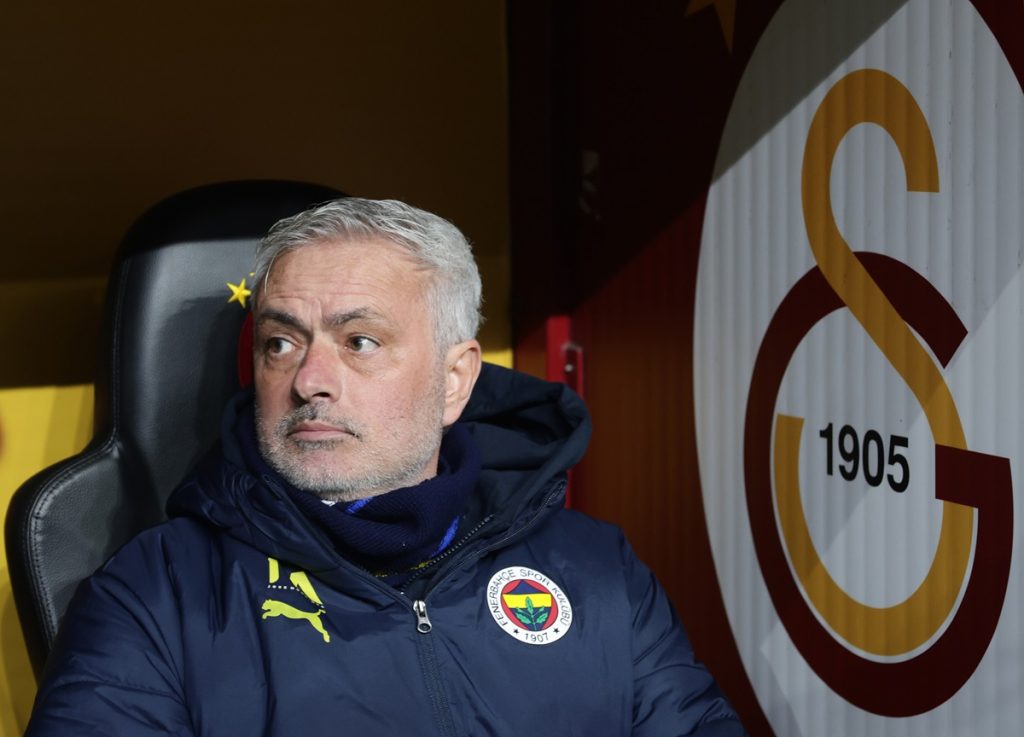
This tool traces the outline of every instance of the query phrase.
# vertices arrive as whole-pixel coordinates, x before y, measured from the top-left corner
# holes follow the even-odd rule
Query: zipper
[[[425,601],[418,599],[413,602],[413,610],[417,621],[416,628],[418,633],[423,634],[429,634],[433,628],[429,618]]]
[[[422,637],[415,638],[420,667],[427,693],[432,706],[436,723],[445,737],[454,737],[456,733],[453,716],[446,695],[434,646],[433,639],[430,635],[432,628],[425,601],[417,598],[412,606],[417,621],[416,630]]]
[[[448,702],[433,641],[434,639],[430,634],[432,628],[426,612],[426,604],[421,600],[416,600],[412,606],[417,616],[417,631],[424,636],[415,638],[415,644],[421,672],[428,698],[432,708],[435,723],[441,735],[445,737],[455,737],[457,733],[450,706]]]
[[[426,565],[415,571],[400,584],[404,590],[410,584],[431,570],[436,570],[440,564],[457,552],[472,540],[474,536],[492,520],[495,515],[488,515],[458,540],[433,559]],[[378,575],[382,577],[393,575],[402,571],[393,571]]]

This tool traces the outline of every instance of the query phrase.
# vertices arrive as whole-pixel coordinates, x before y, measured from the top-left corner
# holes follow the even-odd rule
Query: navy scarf
[[[284,489],[299,509],[323,530],[344,557],[392,584],[399,585],[426,567],[452,543],[458,531],[463,514],[480,473],[480,456],[476,443],[466,428],[458,423],[447,429],[442,441],[437,475],[418,484],[357,501],[327,505],[315,494],[294,487],[269,466],[259,452],[251,408],[239,425],[237,435],[248,465],[257,477],[268,476]]]

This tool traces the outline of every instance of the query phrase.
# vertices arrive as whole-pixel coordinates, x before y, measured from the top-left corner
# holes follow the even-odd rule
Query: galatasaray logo
[[[864,69],[846,75],[829,90],[810,125],[803,163],[803,206],[809,244],[817,264],[785,296],[769,324],[755,363],[748,402],[744,457],[748,511],[760,567],[782,623],[809,664],[840,696],[870,712],[901,717],[929,711],[953,696],[975,671],[995,631],[1007,588],[1013,533],[1012,488],[1009,459],[969,449],[958,406],[943,372],[968,335],[954,309],[926,279],[898,260],[878,253],[852,251],[840,233],[832,213],[830,178],[834,155],[848,132],[861,123],[873,123],[891,136],[905,168],[908,191],[939,192],[938,168],[932,137],[924,115],[905,86],[881,70]],[[934,480],[931,494],[941,511],[941,524],[932,559],[920,584],[905,600],[886,606],[871,606],[850,595],[829,573],[811,538],[800,481],[801,453],[824,452],[826,476],[836,468],[845,481],[864,479],[869,487],[904,494],[911,478],[908,437],[871,430],[861,433],[846,423],[837,432],[831,422],[815,434],[804,432],[804,418],[777,411],[783,381],[794,354],[819,322],[843,307],[850,311],[916,399],[934,441],[933,468],[921,463]],[[910,683],[927,684],[927,688],[908,689]]]
[[[820,23],[807,20],[822,4],[802,0],[787,2],[748,66],[726,127],[703,224],[694,324],[694,393],[701,485],[714,557],[738,649],[776,734],[819,734],[821,723],[873,735],[947,733],[965,704],[984,703],[989,694],[1020,693],[1019,657],[1007,671],[1008,653],[1021,653],[1019,490],[1024,431],[1020,415],[1021,304],[1024,293],[1020,173],[1024,168],[1022,83],[970,2],[907,1],[876,33],[848,35],[850,56],[840,53],[804,77],[799,100],[772,101],[771,87],[795,71],[788,50],[813,44],[812,26],[844,38],[849,17],[823,10]],[[999,697],[984,714],[995,723],[1021,724],[1021,699]],[[956,29],[929,49],[905,40],[908,27]],[[962,52],[966,38],[984,48],[993,65],[979,77],[970,72],[977,51]]]
[[[525,643],[536,645],[549,644],[561,638],[571,626],[573,617],[571,604],[561,589],[545,575],[532,569],[521,567],[511,567],[496,572],[491,578],[487,588],[487,602],[488,608],[496,623],[509,635]]]

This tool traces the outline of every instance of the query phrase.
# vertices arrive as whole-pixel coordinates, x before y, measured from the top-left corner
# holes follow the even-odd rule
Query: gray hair
[[[325,203],[276,223],[256,247],[254,277],[254,301],[258,301],[275,260],[282,254],[299,247],[340,239],[359,240],[382,238],[403,248],[428,274],[429,282],[427,300],[432,309],[437,345],[442,350],[476,336],[481,320],[481,280],[471,247],[464,235],[453,224],[438,216],[396,200],[374,200],[346,197]]]

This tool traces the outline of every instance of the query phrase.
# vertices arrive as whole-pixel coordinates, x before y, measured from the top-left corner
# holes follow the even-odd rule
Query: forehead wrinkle
[[[359,307],[354,309],[335,313],[327,316],[323,321],[323,325],[328,328],[337,328],[358,320],[366,320],[376,322],[386,322],[386,318],[376,310],[370,307]],[[257,325],[261,326],[268,322],[277,322],[303,331],[308,329],[302,320],[288,312],[277,309],[267,309],[260,312],[256,320]]]
[[[341,327],[352,321],[359,320],[367,320],[379,322],[386,320],[380,312],[372,308],[363,306],[350,310],[334,313],[327,316],[323,322],[326,327],[332,328]]]

